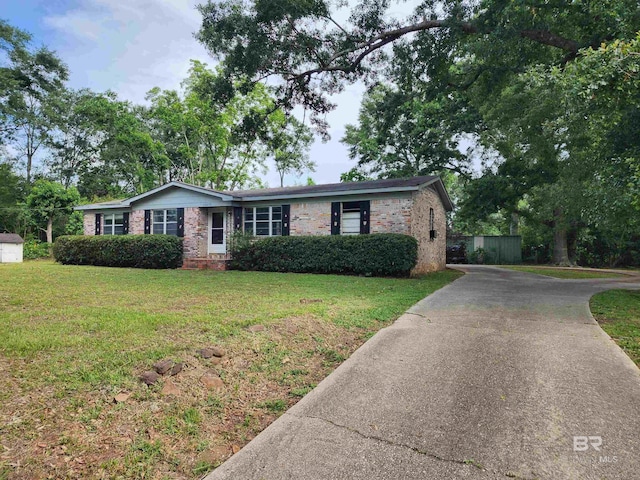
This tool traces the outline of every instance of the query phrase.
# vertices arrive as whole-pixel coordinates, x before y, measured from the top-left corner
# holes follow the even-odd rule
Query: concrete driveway
[[[640,371],[594,321],[587,306],[591,294],[611,288],[640,288],[631,280],[562,280],[490,267],[463,267],[468,274],[418,303],[391,326],[380,331],[314,390],[232,458],[209,475],[206,479],[507,479],[640,479]]]

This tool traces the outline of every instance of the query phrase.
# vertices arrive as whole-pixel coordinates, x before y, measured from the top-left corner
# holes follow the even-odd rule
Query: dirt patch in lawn
[[[4,471],[0,477],[19,479],[46,478],[110,478],[121,476],[128,478],[194,478],[222,463],[310,390],[363,342],[362,332],[346,332],[332,324],[315,320],[311,317],[292,317],[234,338],[224,344],[225,357],[205,359],[190,349],[174,355],[170,358],[185,365],[176,376],[162,376],[156,385],[148,386],[136,381],[120,392],[108,389],[86,392],[72,392],[46,383],[47,377],[57,366],[44,359],[19,360],[1,357],[0,389],[5,392],[0,417],[2,435],[0,457]],[[220,378],[220,387],[205,384],[208,377]],[[15,374],[30,371],[40,372],[37,379]],[[114,400],[118,394],[125,394],[125,400],[119,403]]]

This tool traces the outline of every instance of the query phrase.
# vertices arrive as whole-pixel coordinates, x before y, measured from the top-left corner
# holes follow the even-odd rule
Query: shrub
[[[29,240],[25,242],[23,248],[23,257],[26,259],[32,259],[47,258],[51,256],[50,244],[46,242],[42,242],[38,240]]]
[[[53,249],[54,258],[60,263],[66,264],[157,269],[166,268],[179,268],[182,264],[183,245],[182,238],[168,235],[110,235],[108,236],[61,236],[56,239]]]
[[[408,276],[417,261],[417,241],[412,236],[397,234],[374,234],[370,235],[338,236],[296,236],[274,237],[256,240],[252,242],[240,242],[234,246],[230,265],[232,269],[283,272],[367,275],[374,276]]]

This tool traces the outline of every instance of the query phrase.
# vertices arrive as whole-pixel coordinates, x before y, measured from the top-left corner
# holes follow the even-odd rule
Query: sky
[[[70,69],[69,86],[73,88],[88,88],[95,91],[113,90],[121,99],[143,104],[146,92],[156,86],[165,89],[177,89],[187,74],[190,58],[213,65],[214,61],[192,35],[200,28],[201,16],[194,6],[206,0],[0,0],[0,18],[32,34],[34,47],[43,45],[55,51]],[[340,174],[352,168],[356,163],[349,159],[347,149],[340,141],[344,134],[346,124],[357,124],[357,115],[364,88],[361,84],[348,87],[345,92],[331,98],[338,107],[327,116],[331,140],[323,144],[318,138],[310,150],[310,157],[317,165],[316,171],[309,174],[317,184],[339,182]],[[270,187],[279,186],[279,178],[275,169],[270,168],[265,180]],[[305,183],[307,175],[298,178],[290,175],[285,178],[285,185]]]

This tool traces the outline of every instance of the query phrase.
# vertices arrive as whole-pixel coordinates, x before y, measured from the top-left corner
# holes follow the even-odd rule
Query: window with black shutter
[[[101,221],[102,215],[100,214],[95,214],[95,235],[100,235],[101,233]]]
[[[370,201],[354,201],[352,202],[342,202],[339,206],[341,205],[341,212],[338,216],[339,234],[347,235],[370,234]],[[333,203],[332,206],[332,218],[335,218],[333,214]],[[332,235],[333,233],[333,224],[332,222]]]

